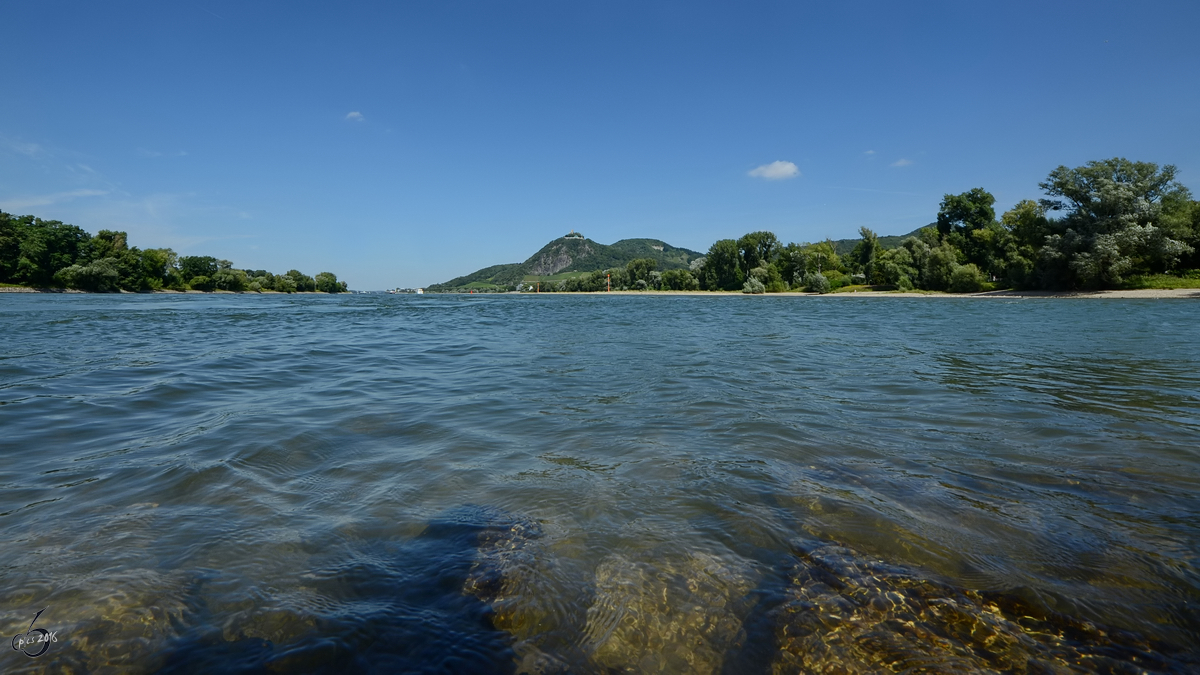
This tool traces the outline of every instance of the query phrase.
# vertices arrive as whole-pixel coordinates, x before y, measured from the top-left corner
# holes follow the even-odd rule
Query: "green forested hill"
[[[577,272],[582,273],[625,266],[633,259],[651,258],[657,261],[659,270],[687,268],[692,261],[703,256],[700,252],[672,246],[662,241],[653,239],[624,239],[609,245],[600,244],[575,233],[550,242],[524,262],[491,266],[461,277],[428,287],[432,291],[449,291],[463,289],[493,290],[511,287],[528,278],[540,278]]]

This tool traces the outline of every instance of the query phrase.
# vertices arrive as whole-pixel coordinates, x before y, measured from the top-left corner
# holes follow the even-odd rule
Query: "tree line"
[[[94,236],[76,226],[32,216],[15,216],[0,211],[0,283],[43,288],[68,288],[96,292],[174,290],[254,292],[273,291],[290,293],[300,291],[347,292],[347,285],[327,271],[311,277],[296,270],[277,275],[263,270],[234,269],[229,261],[207,256],[179,256],[169,248],[141,249],[129,246],[126,232],[101,230]]]
[[[1116,288],[1134,276],[1179,273],[1200,277],[1200,205],[1176,178],[1177,167],[1113,158],[1074,168],[1059,166],[1039,186],[1047,197],[1037,200],[1023,200],[997,218],[994,196],[981,187],[943,197],[935,222],[901,241],[897,248],[885,248],[871,229],[860,228],[860,239],[850,254],[839,256],[832,241],[783,244],[772,232],[760,231],[713,243],[705,257],[692,262],[691,269],[657,272],[654,259],[637,259],[622,267],[541,285],[540,291],[667,290],[716,290],[755,293],[801,290],[823,293],[855,283],[885,289],[972,292],[996,288],[1065,290]]]

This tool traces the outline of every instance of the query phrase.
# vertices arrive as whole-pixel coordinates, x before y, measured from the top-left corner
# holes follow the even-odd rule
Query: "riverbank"
[[[759,297],[790,297],[919,298],[1079,298],[1102,299],[1164,299],[1187,298],[1200,299],[1200,289],[1139,289],[1131,290],[1075,291],[994,291],[965,294],[959,294],[929,291],[915,292],[887,291],[857,291],[822,294],[800,292],[768,293],[760,294]],[[625,296],[697,296],[701,297],[724,296],[753,296],[736,291],[613,291],[609,292],[578,292],[524,293],[520,295],[573,296],[618,295]]]
[[[194,294],[198,295],[227,294],[275,294],[286,295],[290,293],[271,290],[234,292],[234,291],[217,290],[211,291],[162,289],[158,290],[133,292],[127,291],[116,291],[109,293],[95,293],[74,289],[52,288],[37,288],[20,286],[4,285],[0,287],[0,293],[37,293],[66,294],[93,294],[102,295],[125,294]],[[307,295],[311,294],[330,295],[322,291],[293,291],[291,295]]]

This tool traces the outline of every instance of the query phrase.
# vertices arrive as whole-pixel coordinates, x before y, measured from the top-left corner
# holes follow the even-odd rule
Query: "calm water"
[[[0,619],[9,637],[36,625],[58,635],[38,659],[7,649],[0,669],[54,672],[766,672],[1001,669],[1025,672],[1200,670],[1200,306],[1191,301],[782,298],[758,297],[78,296],[0,295]]]

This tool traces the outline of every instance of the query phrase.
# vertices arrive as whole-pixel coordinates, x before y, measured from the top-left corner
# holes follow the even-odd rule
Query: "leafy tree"
[[[956,293],[973,293],[983,290],[985,281],[983,273],[972,263],[955,266],[950,276],[949,291]]]
[[[347,286],[345,282],[339,282],[335,274],[328,272],[322,272],[316,275],[315,279],[317,290],[327,293],[338,293],[347,292]]]
[[[805,275],[803,282],[806,289],[810,292],[822,294],[830,292],[831,288],[831,284],[828,278],[821,273],[815,272],[811,272]]]
[[[28,218],[26,227],[21,228],[19,252],[14,280],[33,286],[48,286],[54,283],[53,278],[56,272],[79,261],[82,253],[86,251],[91,236],[80,228],[57,221],[45,221],[34,218]]]
[[[950,285],[955,268],[959,266],[959,251],[947,242],[936,248],[929,249],[921,271],[921,288],[933,290],[948,290]]]
[[[1052,199],[1041,200],[1042,207],[1054,211],[1067,211],[1066,216],[1053,224],[1055,232],[1046,238],[1038,260],[1043,284],[1048,285],[1106,287],[1119,284],[1126,273],[1167,271],[1182,257],[1195,252],[1193,247],[1170,236],[1156,224],[1164,216],[1164,199],[1169,207],[1191,198],[1185,187],[1175,181],[1176,168],[1118,158],[1108,160],[1094,161],[1073,169],[1059,165],[1040,186]]]
[[[778,271],[783,281],[791,287],[798,287],[803,285],[803,278],[806,272],[808,263],[808,254],[803,246],[795,243],[790,243],[780,249],[774,264]]]
[[[995,197],[981,187],[956,195],[946,194],[940,205],[936,223],[939,233],[944,237],[954,233],[966,234],[973,230],[985,227],[996,219],[993,206],[995,202]]]
[[[210,292],[216,289],[216,283],[209,277],[202,275],[192,277],[188,284],[192,290],[196,290]]]
[[[218,270],[218,263],[217,259],[211,256],[183,256],[178,259],[179,272],[184,282],[190,283],[194,277],[199,276],[212,277]]]
[[[651,273],[657,268],[658,264],[657,260],[650,258],[640,258],[629,261],[625,269],[631,284],[636,284],[637,281],[649,282]]]
[[[117,259],[109,257],[93,261],[85,265],[75,264],[58,271],[53,279],[59,284],[71,288],[96,292],[109,292],[118,290],[119,274],[117,268]]]
[[[745,280],[745,274],[742,268],[741,253],[735,240],[725,239],[714,242],[706,256],[700,279],[703,288],[707,290],[740,290]]]
[[[677,269],[667,270],[662,273],[661,283],[664,290],[685,291],[699,290],[700,286],[698,280],[693,276],[689,270]]]
[[[860,228],[860,240],[851,253],[851,258],[865,276],[866,283],[879,283],[875,268],[876,261],[883,249],[875,232],[864,226]]]
[[[249,286],[249,278],[243,270],[237,270],[230,268],[221,268],[211,278],[214,285],[217,289],[236,292],[246,291]]]
[[[293,281],[295,291],[310,292],[316,290],[316,283],[314,279],[294,269],[289,271],[284,275]]]
[[[832,241],[827,241],[811,244],[806,248],[808,271],[820,273],[839,269],[841,262]]]
[[[760,280],[752,276],[747,279],[742,288],[742,292],[746,294],[761,294],[765,292],[765,286]],[[764,268],[756,268],[760,270]]]
[[[736,242],[742,259],[742,269],[747,270],[773,263],[781,247],[779,240],[773,233],[766,231],[758,231],[745,234]]]

